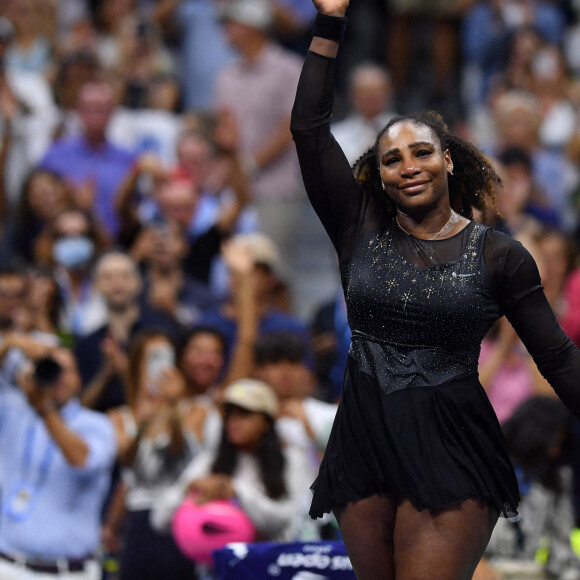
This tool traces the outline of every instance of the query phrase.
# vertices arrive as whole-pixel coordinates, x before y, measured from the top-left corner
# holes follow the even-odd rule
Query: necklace
[[[428,241],[433,240],[447,232],[451,230],[455,224],[459,221],[461,216],[451,209],[450,217],[440,230],[430,237],[426,238]],[[410,236],[415,237],[415,236],[402,227],[397,217],[394,217],[398,227],[405,233]]]

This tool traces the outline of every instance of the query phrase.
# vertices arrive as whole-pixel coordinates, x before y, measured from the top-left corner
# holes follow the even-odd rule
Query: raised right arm
[[[339,44],[335,40],[314,36],[301,73],[291,119],[291,129],[296,146],[304,183],[309,199],[322,222],[335,247],[340,251],[346,234],[360,218],[363,204],[363,196],[362,189],[355,180],[349,163],[330,131],[330,122],[332,117],[335,59]],[[349,3],[342,0],[330,0],[326,2],[315,1],[319,14],[330,16],[343,16]]]

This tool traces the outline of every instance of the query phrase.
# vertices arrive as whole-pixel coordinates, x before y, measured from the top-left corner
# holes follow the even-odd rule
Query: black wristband
[[[342,17],[325,15],[326,14],[317,13],[314,23],[313,30],[313,36],[320,37],[338,42],[342,41],[346,29],[347,19],[346,15]]]

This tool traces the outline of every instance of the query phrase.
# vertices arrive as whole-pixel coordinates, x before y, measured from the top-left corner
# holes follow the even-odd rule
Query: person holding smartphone
[[[203,447],[203,424],[206,412],[204,408],[192,402],[186,388],[185,380],[176,367],[176,348],[168,334],[153,329],[136,336],[129,355],[127,384],[128,404],[113,410],[109,414],[116,428],[122,472],[121,483],[117,486],[111,508],[106,516],[103,530],[106,543],[112,545],[116,543],[121,521],[124,517],[123,549],[121,559],[121,580],[144,579],[188,578],[193,576],[193,564],[181,554],[170,535],[159,534],[149,526],[150,511],[158,496],[177,480],[184,468]]]

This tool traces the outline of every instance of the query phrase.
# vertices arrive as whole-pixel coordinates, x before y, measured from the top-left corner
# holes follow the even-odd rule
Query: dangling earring
[[[451,162],[447,168],[447,172],[449,175],[453,175],[453,163],[451,159]],[[447,149],[446,148],[445,153],[449,154],[449,159],[450,157],[449,149]]]

